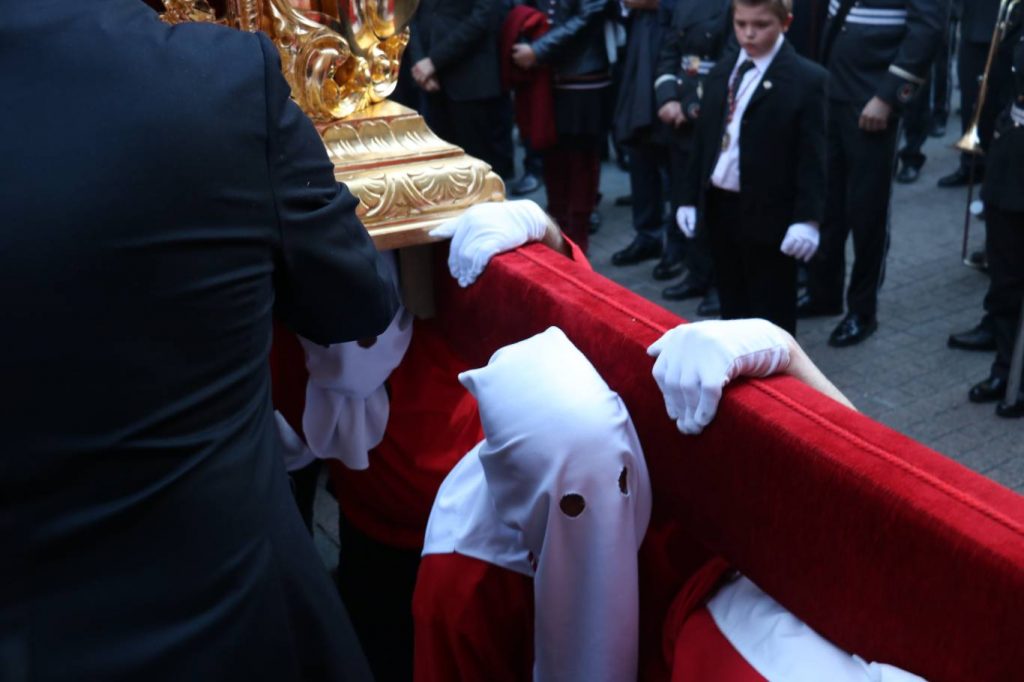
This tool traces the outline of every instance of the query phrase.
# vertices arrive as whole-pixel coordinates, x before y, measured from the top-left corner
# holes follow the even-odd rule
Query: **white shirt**
[[[754,93],[760,87],[772,87],[767,82],[761,85],[762,79],[784,42],[784,37],[781,33],[772,50],[762,57],[752,58],[744,51],[742,51],[729,77],[730,84],[743,61],[750,59],[755,66],[748,70],[743,79],[736,87],[736,105],[732,119],[726,128],[729,144],[727,148],[721,151],[711,177],[712,184],[718,188],[735,192],[740,191],[740,135],[741,123],[746,109]]]

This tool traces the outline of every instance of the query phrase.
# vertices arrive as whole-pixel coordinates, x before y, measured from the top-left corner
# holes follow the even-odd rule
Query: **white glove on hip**
[[[738,376],[764,377],[786,369],[790,362],[788,334],[763,318],[722,321],[706,321],[681,325],[667,332],[648,349],[648,355],[657,358],[653,370],[653,376],[663,394],[669,417],[675,420],[680,431],[687,434],[698,434],[710,423],[715,415],[725,385]]]
[[[789,227],[780,247],[781,252],[804,262],[809,262],[818,249],[820,238],[819,227],[813,223],[795,223]]]
[[[481,203],[471,207],[458,217],[447,221],[429,233],[432,238],[452,238],[448,261],[450,272],[462,288],[471,285],[483,271],[493,256],[513,249],[525,243],[543,239],[550,221],[546,213],[532,200]]]
[[[694,238],[696,229],[696,208],[693,206],[681,206],[677,209],[676,216],[676,221],[679,228],[687,238]]]

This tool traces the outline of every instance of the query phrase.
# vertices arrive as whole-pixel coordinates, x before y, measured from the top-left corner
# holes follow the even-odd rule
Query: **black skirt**
[[[594,141],[602,139],[609,131],[611,82],[594,88],[593,83],[569,84],[556,84],[554,88],[554,108],[556,129],[560,145],[581,138],[589,139]]]

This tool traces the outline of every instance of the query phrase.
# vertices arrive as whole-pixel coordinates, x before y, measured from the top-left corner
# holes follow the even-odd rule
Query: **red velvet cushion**
[[[925,447],[826,398],[787,376],[743,383],[728,389],[716,421],[699,438],[680,435],[665,414],[663,401],[650,375],[652,362],[643,351],[665,330],[681,322],[676,316],[537,244],[496,258],[475,286],[462,290],[437,266],[438,322],[456,351],[471,365],[483,364],[494,350],[555,325],[560,326],[628,405],[645,449],[654,488],[656,522],[673,519],[684,527],[692,542],[679,548],[680,560],[690,563],[710,548],[727,559],[827,639],[870,660],[883,660],[934,680],[1004,680],[1018,677],[1024,665],[1024,499]]]

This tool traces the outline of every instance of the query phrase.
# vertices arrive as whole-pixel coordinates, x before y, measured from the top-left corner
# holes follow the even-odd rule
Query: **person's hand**
[[[885,130],[888,126],[893,107],[875,95],[865,106],[859,118],[859,128],[868,132],[877,132]]]
[[[521,43],[516,43],[512,49],[512,59],[515,65],[524,70],[528,70],[534,67],[537,63],[537,59],[536,54],[533,49],[529,44]]]
[[[436,70],[430,57],[425,57],[416,62],[411,69],[411,74],[419,86],[426,89],[426,84],[428,80],[436,76]]]
[[[664,397],[667,412],[683,434],[699,434],[714,418],[725,385],[738,376],[764,377],[787,369],[790,363],[791,335],[762,318],[723,321],[705,321],[681,325],[667,332],[647,349],[648,354],[656,359],[653,370],[653,376]]]
[[[515,248],[530,241],[542,240],[553,223],[544,211],[532,200],[481,203],[471,207],[461,215],[444,223],[429,233],[432,238],[452,238],[448,262],[450,272],[462,287],[467,287],[477,279],[493,256]]]
[[[818,249],[820,237],[819,228],[814,223],[795,223],[789,227],[780,247],[782,253],[804,262],[809,262]]]
[[[686,237],[691,239],[695,236],[696,228],[696,208],[693,206],[681,206],[677,209],[676,216],[676,224]]]
[[[666,103],[659,108],[658,115],[659,119],[667,125],[678,127],[683,124],[686,123],[687,119],[680,103],[674,100]]]
[[[421,86],[424,91],[430,93],[439,92],[441,89],[439,82],[436,76],[427,79]]]

